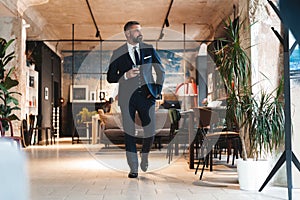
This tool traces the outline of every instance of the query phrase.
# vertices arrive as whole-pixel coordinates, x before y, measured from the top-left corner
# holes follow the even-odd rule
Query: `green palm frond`
[[[241,27],[245,21],[240,22],[239,18],[233,20],[229,19],[223,23],[227,38],[220,38],[214,51],[214,56],[216,65],[224,84],[227,94],[226,123],[228,129],[236,131],[239,131],[242,144],[251,143],[247,146],[243,145],[243,158],[246,159],[250,156],[252,151],[261,153],[265,150],[270,152],[273,148],[277,148],[282,142],[284,134],[284,119],[283,104],[280,100],[283,90],[282,82],[278,85],[280,86],[270,93],[263,91],[259,94],[253,97],[252,90],[253,86],[251,82],[251,67],[250,60],[245,49],[250,49],[242,47],[240,37]]]

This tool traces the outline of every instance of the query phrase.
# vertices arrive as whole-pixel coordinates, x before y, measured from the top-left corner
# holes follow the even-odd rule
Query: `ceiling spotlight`
[[[99,29],[98,31],[97,29],[95,37],[99,37],[100,35]]]
[[[169,27],[170,23],[169,25],[168,17],[167,19],[166,17],[165,22],[166,27]]]

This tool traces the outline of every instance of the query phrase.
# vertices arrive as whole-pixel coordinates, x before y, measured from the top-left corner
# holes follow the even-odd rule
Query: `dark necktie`
[[[136,65],[140,65],[140,61],[138,53],[136,47],[137,49],[136,45],[134,48],[133,46],[134,51],[135,61],[136,61]]]

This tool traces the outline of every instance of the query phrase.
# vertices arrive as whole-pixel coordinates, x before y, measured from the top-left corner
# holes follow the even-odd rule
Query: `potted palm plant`
[[[258,94],[251,97],[251,103],[245,107],[249,110],[250,116],[246,119],[244,123],[248,127],[250,148],[249,152],[252,159],[246,160],[238,160],[237,165],[240,188],[247,190],[258,190],[265,180],[270,169],[270,164],[267,159],[260,159],[267,155],[272,154],[274,150],[278,148],[282,142],[284,137],[284,114],[282,98],[283,85],[282,80],[278,87],[273,91],[268,93],[264,89]]]
[[[19,118],[12,112],[15,110],[19,110],[18,103],[19,105],[18,100],[13,96],[16,95],[21,95],[21,93],[11,90],[19,84],[18,80],[12,78],[12,74],[15,69],[15,67],[10,67],[12,68],[7,69],[10,62],[14,57],[14,52],[13,52],[6,54],[6,52],[9,46],[13,43],[14,39],[9,40],[8,43],[5,39],[1,38],[0,39],[0,100],[0,116],[1,118],[5,118],[11,121],[15,120],[19,120]],[[9,127],[8,122],[3,120],[2,124],[6,131]]]
[[[281,81],[278,87],[273,91],[268,93],[263,89],[257,97],[254,96],[249,107],[251,110],[251,118],[246,121],[249,125],[250,140],[251,144],[251,148],[256,159],[262,156],[262,152],[271,153],[273,150],[278,148],[282,142],[284,137],[284,111],[282,99],[283,89],[283,81]]]
[[[214,54],[216,65],[224,84],[226,90],[227,96],[226,119],[226,123],[227,129],[235,131],[239,131],[242,145],[242,157],[246,160],[249,155],[250,144],[244,142],[249,140],[249,130],[245,122],[247,118],[251,117],[251,110],[247,108],[251,103],[251,97],[252,93],[251,88],[251,71],[250,60],[246,53],[245,49],[242,48],[240,38],[240,30],[242,26],[243,22],[239,23],[239,17],[232,21],[229,17],[228,21],[224,22],[224,28],[227,39],[220,38],[218,44],[214,52]]]
[[[280,146],[283,139],[284,127],[284,116],[282,98],[282,83],[273,91],[269,93],[263,90],[258,94],[252,95],[251,69],[250,60],[245,49],[242,46],[240,38],[240,32],[243,25],[244,21],[240,22],[238,17],[234,20],[229,19],[225,24],[226,39],[221,39],[214,52],[215,59],[217,67],[227,92],[226,121],[227,129],[239,132],[241,141],[243,162],[237,162],[239,172],[241,164],[251,160],[247,158],[257,158],[262,155],[262,152],[270,152]],[[253,183],[256,185],[248,187],[242,185],[245,181],[241,180],[242,175],[251,174],[251,177],[246,177],[246,181],[252,179],[260,171],[265,172],[260,165],[260,169],[252,173],[246,172],[239,173],[239,179],[241,189],[255,189],[261,185],[256,179]],[[244,164],[254,170],[253,162]],[[267,175],[264,176],[258,175],[264,179]],[[260,162],[254,162],[257,164]]]
[[[98,113],[96,112],[98,111],[90,111],[86,108],[85,107],[75,116],[77,116],[81,118],[77,120],[77,122],[78,124],[86,122],[92,121],[92,116]]]

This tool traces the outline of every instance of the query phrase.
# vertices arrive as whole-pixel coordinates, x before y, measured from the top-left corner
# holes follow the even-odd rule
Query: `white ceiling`
[[[129,20],[136,20],[140,22],[143,28],[144,40],[158,40],[162,29],[167,12],[172,0],[70,0],[22,0],[24,3],[22,7],[17,0],[10,1],[6,0],[0,0],[0,11],[3,15],[2,9],[5,7],[13,8],[10,4],[15,1],[18,5],[13,9],[16,9],[23,13],[23,17],[31,26],[27,30],[27,34],[28,40],[46,40],[54,42],[57,48],[67,50],[71,50],[71,42],[62,42],[62,40],[72,40],[72,33],[74,33],[74,39],[85,41],[75,43],[75,49],[90,49],[96,46],[95,42],[85,42],[89,40],[99,41],[100,37],[95,37],[96,33],[96,28],[89,10],[88,2],[94,17],[94,19],[103,41],[120,40],[124,40],[123,29],[123,25]],[[164,36],[161,41],[170,41],[155,43],[160,48],[171,48],[173,47],[182,48],[183,45],[182,40],[190,41],[212,40],[215,36],[216,29],[223,19],[233,13],[233,4],[237,5],[238,0],[174,0],[172,4],[168,18],[170,26],[163,29]],[[104,48],[113,48],[117,42],[104,42]],[[74,24],[74,32],[72,30],[72,24]],[[53,41],[58,39],[59,43]]]

